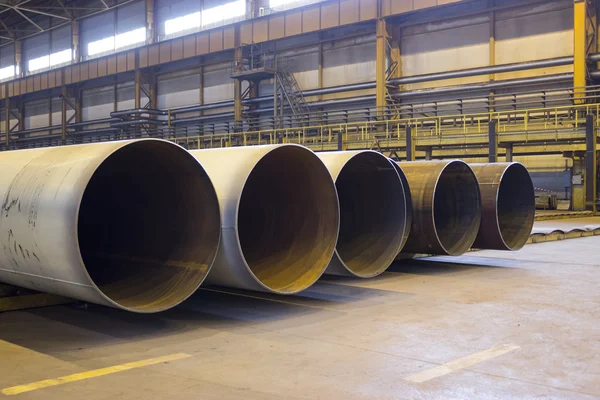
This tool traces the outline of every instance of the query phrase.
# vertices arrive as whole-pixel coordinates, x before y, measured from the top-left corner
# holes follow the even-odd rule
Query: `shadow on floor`
[[[426,257],[396,261],[388,268],[387,272],[406,273],[428,275],[447,275],[492,268],[497,269],[507,269],[507,272],[518,264],[512,260],[498,259],[489,259],[480,257],[460,256],[462,257],[439,256],[434,257]]]
[[[326,283],[318,283],[310,289],[294,296],[280,296],[263,293],[216,288],[201,289],[179,307],[157,314],[137,314],[95,305],[71,305],[50,307],[0,314],[0,339],[42,353],[53,355],[65,351],[98,346],[107,346],[136,341],[168,337],[194,332],[194,338],[208,337],[223,332],[251,334],[258,329],[263,330],[289,329],[333,319],[349,312],[355,307],[360,307],[384,300],[379,297],[395,295],[383,291]]]

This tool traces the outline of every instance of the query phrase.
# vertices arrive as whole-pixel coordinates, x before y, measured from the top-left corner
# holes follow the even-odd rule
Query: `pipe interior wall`
[[[292,294],[308,288],[321,276],[332,257],[339,232],[339,203],[333,179],[325,166],[314,152],[299,145],[286,144],[190,151],[206,169],[215,186],[220,201],[222,220],[222,240],[213,269],[207,279],[207,283],[223,286],[285,294]]]
[[[405,240],[407,217],[407,204],[403,186],[396,170],[386,157],[375,151],[366,150],[362,151],[327,152],[318,154],[334,178],[340,205],[340,231],[334,256],[326,271],[327,274],[351,276],[365,278],[377,276],[385,271],[394,260]]]
[[[6,234],[0,238],[3,250],[0,254],[0,281],[27,288],[142,313],[158,312],[175,306],[192,294],[204,280],[214,260],[220,238],[220,225],[218,202],[212,183],[200,164],[182,148],[167,141],[148,139],[136,141],[112,142],[88,145],[55,147],[2,153],[0,159],[3,173],[0,177],[0,189],[4,193],[0,227]]]
[[[482,219],[479,231],[473,247],[484,249],[507,250],[517,250],[523,247],[529,238],[533,225],[535,214],[535,191],[530,175],[526,168],[521,163],[495,163],[491,164],[469,164],[477,178],[482,199]]]
[[[467,164],[459,160],[449,161],[427,161],[405,162],[399,163],[407,178],[411,192],[413,211],[413,217],[411,231],[403,252],[408,253],[440,254],[445,255],[460,255],[467,251],[472,245],[477,235],[481,220],[481,205],[479,189],[475,175]]]

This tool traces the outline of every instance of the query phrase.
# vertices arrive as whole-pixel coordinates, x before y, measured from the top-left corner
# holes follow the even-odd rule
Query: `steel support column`
[[[14,42],[15,54],[15,61],[16,77],[20,77],[24,76],[24,72],[22,64],[22,41],[18,40]]]
[[[498,162],[498,142],[496,128],[496,121],[493,120],[489,122],[488,127],[489,152],[488,157],[490,163]]]
[[[141,71],[140,69],[136,67],[134,74],[134,107],[135,109],[139,109],[143,107],[141,103],[141,88],[143,84],[142,83]]]
[[[156,42],[155,16],[154,15],[154,0],[145,0],[146,12],[146,28],[147,38],[146,43],[151,44]]]
[[[79,22],[75,21],[76,22],[72,22],[72,31],[71,29],[72,35],[72,44],[73,58],[75,62],[79,62],[80,60],[80,56],[79,35]]]
[[[11,107],[11,99],[8,97],[6,97],[5,102],[5,143],[7,147],[8,147],[10,140],[10,131],[11,131],[10,127],[11,111],[10,113]]]
[[[63,85],[61,88],[61,137],[63,146],[66,142],[67,130],[67,102],[66,100],[68,95],[67,91],[67,87]]]
[[[429,161],[433,159],[433,151],[432,147],[427,147],[425,151],[425,158],[428,162]]]
[[[386,98],[386,73],[387,69],[386,50],[388,36],[385,18],[381,18],[376,21],[376,106],[378,118],[385,118]]]
[[[319,35],[318,56],[318,61],[317,76],[318,84],[317,82],[318,89],[322,89],[323,87],[323,40],[322,31],[319,31]],[[318,99],[319,101],[323,100],[323,96],[319,94]]]
[[[234,83],[234,122],[235,126],[234,131],[241,131],[243,126],[243,118],[242,95],[242,81],[235,78]]]
[[[574,76],[573,80],[575,103],[581,103],[585,102],[586,89],[588,69],[587,66],[587,56],[595,42],[595,33],[596,29],[591,18],[591,12],[593,8],[590,4],[589,0],[574,0]]]
[[[496,33],[496,14],[494,10],[489,13],[489,66],[492,67],[496,65],[496,43],[495,39]],[[495,91],[491,90],[490,95],[489,111],[492,112],[495,110],[495,98],[494,100]],[[493,10],[495,6],[495,0],[489,0],[488,4],[489,8]],[[489,74],[489,81],[491,82],[495,81],[495,74]]]
[[[586,209],[596,213],[597,183],[597,140],[595,122],[595,116],[592,114],[588,114],[586,118],[586,158],[585,156],[586,164],[585,176],[586,198]]]
[[[204,105],[205,100],[204,91],[204,67],[202,64],[199,68],[199,103],[200,105]],[[199,113],[200,117],[204,115],[204,111],[202,109]]]
[[[234,79],[234,131],[238,132],[243,130],[243,121],[242,90],[242,79]],[[238,25],[236,26],[234,36],[235,45],[234,56],[234,70],[235,72],[243,70],[243,48],[241,40],[241,31]]]
[[[505,161],[508,162],[513,162],[513,144],[511,143],[509,144],[507,144],[505,150]]]
[[[406,160],[409,161],[415,161],[416,159],[416,151],[415,142],[414,138],[412,134],[412,130],[410,126],[406,126]]]

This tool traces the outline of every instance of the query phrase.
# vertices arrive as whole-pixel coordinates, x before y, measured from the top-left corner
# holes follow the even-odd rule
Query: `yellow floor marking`
[[[191,355],[183,353],[178,353],[170,355],[123,364],[65,376],[54,379],[50,379],[3,389],[1,393],[5,395],[15,395],[44,388],[101,376],[142,367],[191,357]]]
[[[408,381],[420,383],[442,376],[449,374],[455,371],[467,368],[482,362],[499,356],[520,348],[519,346],[505,344],[487,350],[470,355],[424,371],[418,373],[405,378],[404,379]]]

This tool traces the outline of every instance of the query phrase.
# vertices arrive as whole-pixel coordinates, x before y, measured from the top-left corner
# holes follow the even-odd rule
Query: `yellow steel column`
[[[574,0],[574,79],[573,84],[574,88],[574,96],[577,104],[584,102],[585,92],[587,67],[586,62],[587,32],[586,26],[587,12],[587,0]]]
[[[141,90],[142,82],[141,71],[137,66],[137,61],[136,64],[136,68],[134,74],[134,83],[135,87],[134,92],[134,108],[138,109],[142,108],[141,101]],[[136,54],[136,59],[137,57],[137,52]]]
[[[242,122],[243,117],[242,108],[242,94],[241,85],[242,81],[238,79],[234,79],[234,113],[235,129],[236,131],[241,129],[243,121]],[[236,49],[236,57],[237,55],[238,49]]]
[[[386,95],[386,73],[387,69],[386,56],[386,45],[388,36],[385,19],[381,18],[376,21],[376,104],[378,117],[385,117]]]

